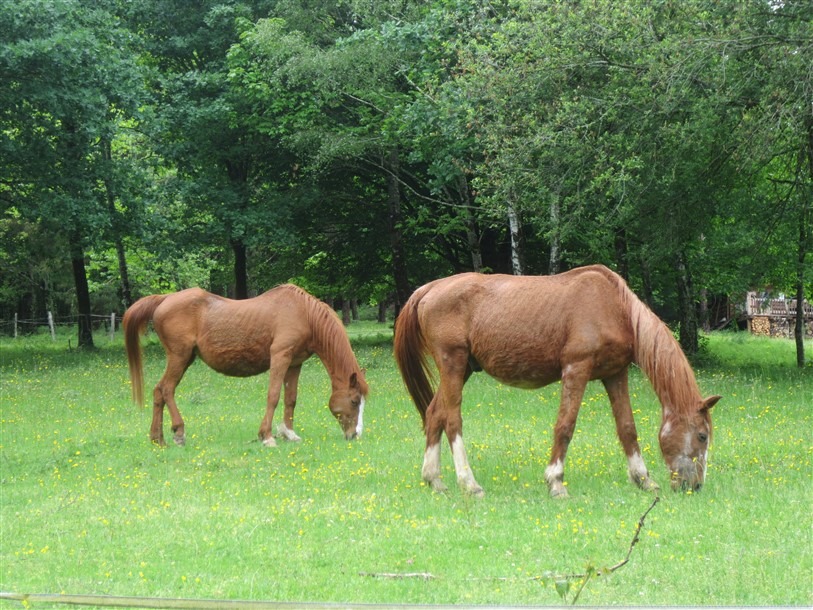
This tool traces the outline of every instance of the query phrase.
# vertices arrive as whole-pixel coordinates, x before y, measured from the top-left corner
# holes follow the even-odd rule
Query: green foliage
[[[670,313],[691,334],[693,310],[701,292],[736,294],[767,283],[787,293],[809,285],[811,236],[813,54],[809,3],[680,2],[500,3],[471,0],[404,2],[231,0],[111,2],[25,0],[0,4],[0,75],[8,85],[0,91],[0,205],[4,216],[0,258],[3,310],[34,300],[42,278],[66,267],[65,259],[88,259],[92,295],[100,307],[134,294],[200,281],[224,293],[243,283],[254,293],[294,277],[326,291],[382,299],[439,276],[471,268],[509,272],[514,254],[531,274],[600,261],[622,271],[649,302]],[[42,234],[60,235],[40,258],[34,246]],[[24,234],[36,261],[11,252]],[[134,285],[123,276],[132,264]]]

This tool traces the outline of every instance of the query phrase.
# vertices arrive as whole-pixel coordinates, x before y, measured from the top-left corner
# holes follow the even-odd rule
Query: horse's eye
[[[698,440],[702,443],[706,443],[708,439],[708,435],[705,433],[699,433],[698,436]]]

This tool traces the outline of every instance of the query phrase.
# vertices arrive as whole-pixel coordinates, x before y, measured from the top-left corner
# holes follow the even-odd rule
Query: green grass
[[[133,407],[121,341],[99,335],[94,353],[67,351],[67,338],[0,339],[0,590],[28,593],[78,593],[169,597],[351,602],[546,605],[563,603],[553,577],[607,567],[622,560],[651,497],[630,485],[602,385],[589,385],[566,467],[571,499],[549,500],[543,478],[559,396],[558,384],[536,392],[509,388],[478,374],[465,386],[464,405],[465,434],[471,465],[487,496],[472,500],[454,488],[447,495],[432,494],[419,480],[424,441],[417,416],[391,359],[390,328],[365,322],[349,329],[372,390],[363,439],[346,443],[326,407],[330,380],[315,358],[303,370],[295,425],[304,442],[269,449],[254,441],[264,407],[266,377],[232,380],[195,363],[178,389],[177,399],[187,425],[187,447],[157,448],[148,442],[150,410]],[[715,410],[715,435],[707,484],[699,494],[666,493],[650,514],[628,566],[588,581],[577,602],[587,605],[809,605],[813,603],[813,481],[813,370],[796,370],[793,342],[719,334],[709,337],[707,362],[696,371],[703,392],[725,396]],[[634,369],[630,386],[644,455],[655,479],[665,486],[667,476],[656,442],[661,410],[646,380]],[[148,390],[161,374],[164,353],[152,338],[145,352]],[[448,446],[443,448],[444,479],[455,482]],[[395,575],[432,574],[431,579]]]

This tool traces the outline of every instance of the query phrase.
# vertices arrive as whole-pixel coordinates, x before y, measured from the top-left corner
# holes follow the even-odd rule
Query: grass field
[[[474,375],[464,393],[464,418],[469,460],[487,497],[474,501],[453,488],[447,495],[432,494],[420,481],[423,440],[418,416],[404,390],[392,359],[388,328],[366,323],[350,326],[355,348],[371,387],[363,438],[347,443],[325,406],[330,382],[318,359],[305,363],[295,426],[303,441],[269,449],[254,441],[264,407],[267,378],[224,378],[196,362],[176,394],[187,425],[187,446],[160,448],[147,442],[150,410],[133,407],[121,339],[98,338],[94,353],[68,351],[68,337],[0,340],[0,590],[27,593],[79,593],[212,599],[443,604],[549,605],[572,602],[581,584],[576,578],[566,592],[561,576],[598,571],[625,558],[638,521],[653,499],[630,484],[602,385],[589,385],[565,471],[571,496],[567,501],[549,500],[543,478],[558,402],[558,384],[535,392],[505,387],[483,375]],[[583,605],[813,605],[813,368],[796,370],[793,342],[756,339],[743,334],[710,335],[704,364],[696,369],[702,392],[725,396],[714,410],[715,432],[706,487],[697,495],[665,492],[647,519],[629,564],[613,573],[590,578],[577,599]],[[667,476],[656,442],[661,409],[647,381],[634,369],[630,383],[641,443],[651,474],[666,488]],[[147,394],[162,372],[163,353],[152,337],[146,349]],[[455,482],[448,446],[443,446],[444,479]]]

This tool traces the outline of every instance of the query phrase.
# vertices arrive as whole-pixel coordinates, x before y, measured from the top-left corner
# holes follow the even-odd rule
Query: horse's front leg
[[[291,360],[290,355],[272,353],[270,360],[270,365],[269,384],[267,398],[266,412],[259,429],[258,435],[261,442],[268,447],[273,447],[277,445],[272,433],[272,423],[275,411],[281,394],[283,382],[288,370]]]
[[[558,498],[566,498],[568,493],[564,483],[564,465],[569,444],[572,439],[581,402],[590,373],[589,364],[570,364],[565,367],[562,373],[560,408],[554,430],[554,440],[549,464],[545,471],[545,477],[551,497]]]
[[[650,478],[641,454],[636,427],[631,409],[628,386],[628,372],[626,368],[620,373],[602,381],[610,399],[612,410],[616,423],[617,434],[621,443],[628,461],[628,472],[630,480],[645,491],[659,491],[659,486]]]
[[[278,428],[278,435],[286,440],[297,442],[302,440],[294,431],[294,427],[293,420],[297,397],[298,381],[301,370],[301,366],[292,366],[286,373],[284,381],[284,419]]]

